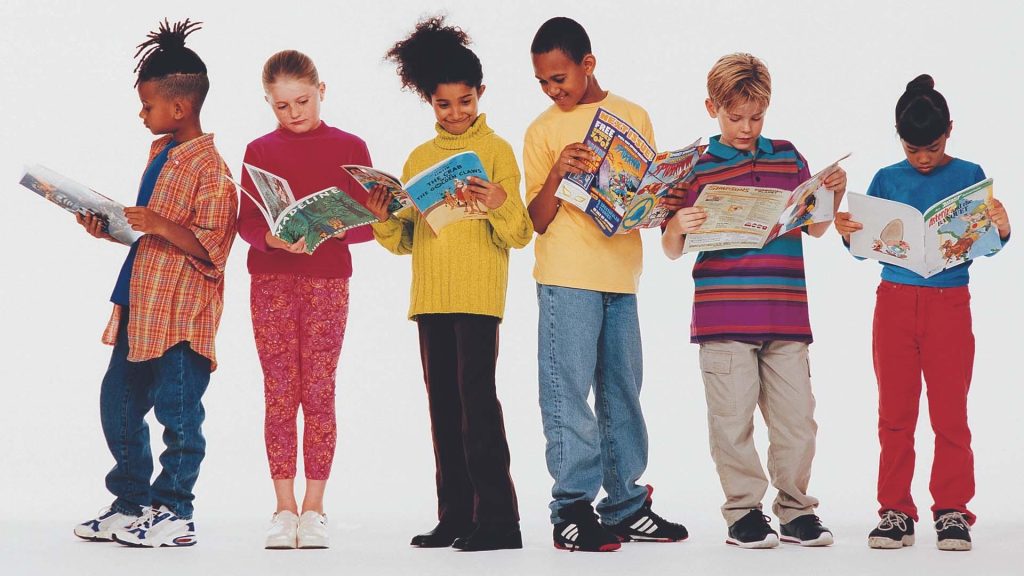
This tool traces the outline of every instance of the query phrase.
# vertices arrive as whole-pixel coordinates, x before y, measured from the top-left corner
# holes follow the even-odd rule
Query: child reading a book
[[[554,196],[565,174],[589,171],[597,156],[582,142],[598,109],[603,107],[634,127],[653,146],[653,128],[644,108],[601,88],[594,73],[596,62],[588,35],[579,22],[559,16],[543,23],[531,44],[534,72],[542,90],[554,103],[527,128],[524,147],[526,197],[537,238],[535,269],[539,310],[538,360],[540,405],[545,436],[547,467],[554,480],[550,505],[554,546],[564,550],[607,551],[618,549],[621,541],[680,541],[689,535],[683,526],[665,520],[651,510],[651,487],[637,484],[647,466],[648,436],[639,398],[642,380],[642,355],[636,297],[642,265],[642,248],[639,230],[607,237],[586,213]],[[600,523],[592,505],[602,486],[608,495],[597,504]],[[592,390],[595,398],[593,409],[587,400]]]
[[[970,528],[976,517],[967,507],[975,492],[973,455],[967,417],[967,399],[973,369],[974,347],[968,285],[970,261],[925,278],[905,268],[883,262],[874,315],[872,345],[879,400],[878,436],[881,447],[877,489],[880,521],[867,540],[871,548],[900,548],[914,544],[914,524],[920,517],[910,492],[915,460],[914,439],[923,376],[928,387],[929,416],[936,438],[930,485],[933,501],[932,514],[937,534],[937,547],[942,550],[968,550],[972,547]],[[895,107],[896,126],[906,159],[877,171],[868,189],[868,195],[899,201],[922,210],[949,195],[986,178],[981,166],[946,154],[946,146],[953,127],[947,102],[929,75],[920,75],[909,83]],[[992,199],[987,216],[1004,244],[1010,237],[1010,222],[1000,201]],[[848,247],[851,236],[863,227],[846,212],[839,212],[834,225]]]
[[[185,46],[186,37],[200,26],[188,20],[170,25],[166,20],[139,46],[136,87],[143,107],[139,115],[147,128],[160,138],[153,142],[139,189],[137,205],[123,210],[132,229],[145,234],[131,246],[110,297],[115,307],[102,341],[115,347],[100,389],[100,412],[103,432],[116,466],[106,475],[106,485],[116,500],[95,518],[75,527],[75,535],[88,540],[115,541],[134,547],[190,546],[198,542],[193,521],[193,490],[206,449],[201,427],[204,417],[202,398],[216,364],[214,340],[223,306],[224,269],[235,232],[236,199],[226,166],[213,144],[213,135],[202,132],[199,114],[210,86],[206,66],[196,53]],[[160,456],[161,473],[151,482],[153,467],[146,415],[152,410],[164,430],[162,435],[166,448]],[[103,229],[102,219],[90,214],[76,216],[92,236],[113,240]]]
[[[808,363],[808,346],[812,340],[808,312],[801,229],[796,228],[758,249],[735,249],[699,252],[693,271],[695,287],[690,341],[700,345],[700,364],[706,391],[711,451],[726,499],[721,511],[728,525],[727,543],[745,548],[768,548],[778,546],[779,538],[761,509],[768,482],[753,442],[753,415],[759,405],[769,430],[768,469],[772,484],[779,490],[772,509],[781,523],[782,540],[806,546],[831,545],[833,536],[814,513],[819,501],[807,494],[815,445],[814,401]],[[686,235],[699,229],[706,217],[702,209],[692,206],[707,184],[770,187],[792,191],[811,176],[806,161],[790,141],[767,139],[760,135],[771,96],[771,79],[765,63],[752,55],[736,53],[721,57],[708,73],[706,109],[717,120],[722,133],[714,137],[695,168],[695,180],[685,205],[667,224],[661,241],[665,254],[673,260],[681,255]],[[846,185],[846,172],[839,168],[822,181],[825,187],[835,192],[835,202],[840,201]],[[807,225],[806,232],[818,238],[827,231],[829,222]]]
[[[356,228],[321,243],[313,254],[305,254],[305,237],[289,244],[274,236],[254,201],[243,193],[239,218],[239,235],[249,243],[248,268],[251,275],[251,313],[255,340],[264,376],[266,449],[277,502],[266,538],[266,548],[328,548],[327,518],[323,509],[325,488],[331,469],[336,443],[335,391],[336,369],[346,328],[352,260],[348,245],[372,239],[369,227]],[[311,58],[301,52],[286,49],[271,56],[263,67],[262,80],[266,100],[276,117],[278,128],[248,144],[243,162],[287,179],[297,199],[335,185],[357,200],[366,200],[366,192],[341,169],[343,163],[371,164],[368,150],[362,139],[322,122],[320,112],[326,89]],[[297,451],[296,417],[300,405],[303,412],[303,458],[306,486],[300,514],[294,491]],[[243,188],[256,190],[247,170],[243,170]]]
[[[510,458],[495,381],[499,326],[505,307],[509,248],[523,248],[531,237],[530,221],[519,195],[520,175],[512,148],[487,125],[485,115],[478,112],[478,103],[485,90],[480,60],[466,45],[471,41],[463,30],[446,24],[441,16],[420,21],[412,34],[389,49],[386,58],[396,64],[403,87],[414,90],[433,107],[437,135],[413,150],[403,168],[402,181],[455,154],[471,150],[479,156],[490,181],[470,176],[462,191],[488,210],[484,219],[465,219],[448,225],[436,235],[418,211],[411,206],[389,216],[390,194],[382,187],[374,188],[367,206],[382,221],[372,225],[376,239],[393,254],[412,254],[412,281],[409,317],[418,324],[421,357],[427,390],[435,458],[439,522],[433,530],[413,538],[411,544],[420,547],[453,547],[467,551],[522,548],[517,499],[509,470]]]

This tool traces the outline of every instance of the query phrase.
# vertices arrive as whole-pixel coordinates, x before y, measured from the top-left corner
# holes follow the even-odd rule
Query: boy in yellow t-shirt
[[[537,235],[534,276],[538,284],[540,397],[548,468],[554,479],[551,507],[554,547],[568,550],[607,551],[618,549],[621,541],[679,541],[688,537],[685,527],[666,521],[651,511],[651,487],[637,484],[647,465],[647,432],[639,400],[642,377],[642,358],[636,295],[642,267],[642,246],[638,231],[606,238],[587,214],[557,200],[553,193],[566,173],[584,171],[595,157],[581,141],[599,107],[607,109],[636,128],[653,145],[653,129],[645,109],[601,88],[594,74],[596,63],[588,36],[579,23],[559,16],[542,24],[530,48],[536,77],[554,104],[534,120],[525,134],[524,157],[527,205]],[[600,523],[591,505],[602,485],[608,495],[597,504]],[[592,388],[596,411],[587,402]]]

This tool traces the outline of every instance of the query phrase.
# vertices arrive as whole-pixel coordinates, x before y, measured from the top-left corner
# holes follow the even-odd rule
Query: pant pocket
[[[732,354],[728,352],[712,350],[701,348],[700,353],[700,363],[705,387],[706,399],[710,413],[717,416],[734,416],[736,412],[736,400],[732,375]]]

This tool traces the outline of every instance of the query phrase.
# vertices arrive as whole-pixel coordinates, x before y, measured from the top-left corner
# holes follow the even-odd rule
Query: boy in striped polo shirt
[[[770,548],[778,545],[779,537],[760,508],[768,483],[753,442],[753,413],[759,404],[769,431],[768,471],[778,494],[772,509],[781,522],[782,540],[812,547],[832,544],[832,535],[813,512],[819,501],[806,494],[815,447],[814,399],[809,375],[808,346],[811,342],[800,228],[776,238],[762,249],[738,249],[699,253],[693,269],[695,289],[690,341],[700,344],[700,362],[706,390],[711,450],[727,500],[721,510],[729,526],[727,543],[746,548]],[[684,205],[666,225],[661,245],[671,260],[681,256],[685,235],[699,228],[707,216],[693,205],[705,185],[714,184],[767,187],[792,190],[811,176],[806,161],[791,143],[760,136],[771,93],[770,75],[762,62],[750,54],[730,54],[720,59],[708,74],[707,110],[719,123],[722,134],[714,137],[695,169],[695,179]],[[837,206],[847,185],[845,171],[837,170],[824,183],[836,193]],[[806,232],[819,238],[828,228],[828,222],[806,226]]]

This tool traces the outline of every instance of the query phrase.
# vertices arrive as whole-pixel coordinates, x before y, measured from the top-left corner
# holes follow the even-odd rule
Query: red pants
[[[915,463],[914,436],[918,415],[923,375],[926,382],[930,422],[935,435],[935,451],[929,487],[934,501],[931,511],[952,510],[963,512],[972,524],[975,518],[966,508],[975,491],[973,455],[967,417],[967,397],[971,381],[975,344],[971,326],[970,297],[968,287],[928,288],[883,281],[878,288],[873,330],[873,356],[879,394],[879,417],[878,430],[881,449],[878,482],[878,499],[881,510],[896,510],[918,519],[917,510],[910,492]]]
[[[329,476],[336,446],[335,375],[348,315],[348,279],[307,277],[288,274],[254,274],[251,283],[251,310],[256,346],[263,370],[265,383],[265,441],[272,479],[290,479],[296,476],[297,436],[296,421],[299,405],[303,411],[303,456],[305,478],[313,480],[326,480]]]

